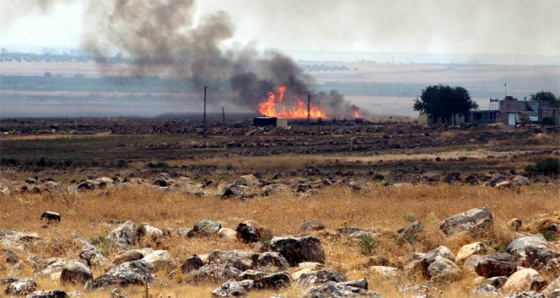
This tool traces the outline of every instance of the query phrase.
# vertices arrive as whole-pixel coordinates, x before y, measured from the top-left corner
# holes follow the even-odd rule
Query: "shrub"
[[[370,256],[374,254],[376,249],[376,245],[375,240],[372,235],[366,234],[359,237],[359,247],[361,255]]]
[[[260,242],[263,247],[263,248],[268,249],[270,245],[271,241],[273,237],[272,231],[271,229],[267,229],[262,237]]]
[[[527,173],[534,174],[552,175],[556,175],[560,173],[560,160],[556,158],[545,158],[547,159],[542,159],[537,161],[533,164],[526,167],[525,170]]]
[[[148,168],[155,169],[160,169],[167,168],[170,166],[165,162],[161,161],[156,163],[151,163],[151,162],[146,165]]]
[[[19,161],[15,159],[11,158],[1,158],[0,161],[0,165],[3,166],[15,166],[19,165]]]
[[[554,125],[556,124],[554,119],[550,117],[544,117],[541,122],[542,125]]]
[[[548,241],[556,241],[557,238],[555,233],[554,232],[546,228],[542,230],[542,234],[544,238]]]
[[[410,222],[414,222],[416,220],[416,216],[415,213],[411,212],[407,212],[405,216],[406,220]]]

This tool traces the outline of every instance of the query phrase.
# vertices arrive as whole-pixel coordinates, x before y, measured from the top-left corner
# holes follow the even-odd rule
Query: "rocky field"
[[[290,129],[258,128],[245,121],[224,124],[212,122],[204,136],[200,124],[184,120],[124,119],[52,119],[47,121],[4,119],[0,121],[2,162],[0,181],[0,281],[4,295],[34,297],[462,297],[482,296],[507,297],[560,297],[560,182],[554,168],[560,154],[558,128],[485,126],[428,128],[409,123],[354,121],[328,121],[312,124],[292,123]]]

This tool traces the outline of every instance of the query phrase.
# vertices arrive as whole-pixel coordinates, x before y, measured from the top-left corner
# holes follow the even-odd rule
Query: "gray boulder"
[[[205,236],[216,235],[222,227],[221,224],[218,223],[214,221],[208,220],[204,219],[206,220],[200,220],[195,223],[192,230],[189,231],[187,235],[189,237]]]
[[[486,208],[475,208],[462,213],[457,214],[452,216],[448,218],[440,225],[440,228],[447,236],[451,236],[459,232],[464,231],[474,231],[478,229],[483,229],[488,227],[493,224],[493,218],[491,212]]]
[[[94,279],[87,282],[85,286],[86,290],[92,290],[109,287],[115,285],[121,286],[138,285],[149,283],[154,279],[151,266],[146,262],[140,260],[136,261],[126,262],[112,268],[106,273]]]
[[[537,246],[539,247],[525,247],[525,258],[522,262],[522,266],[532,268],[537,270],[541,270],[547,268],[553,268],[560,264],[560,252],[543,247]]]
[[[136,233],[138,240],[143,241],[151,241],[155,242],[165,236],[164,232],[160,229],[148,223],[141,223],[137,228]]]
[[[324,224],[319,220],[310,220],[312,221],[305,222],[305,223],[301,225],[300,229],[305,232],[311,231],[315,231],[324,230],[325,228]]]
[[[230,280],[223,283],[219,288],[212,291],[212,297],[245,297],[249,295],[249,291],[253,288],[254,280],[244,280],[240,281]]]
[[[93,279],[93,275],[91,270],[86,265],[79,261],[75,260],[69,260],[63,265],[60,277],[61,284],[69,283],[74,284],[85,284],[89,280]]]
[[[511,255],[507,253],[494,253],[483,257],[475,266],[475,270],[477,274],[486,278],[494,277],[499,276],[511,276],[517,269],[517,264],[515,258]]]
[[[141,260],[145,256],[153,252],[154,250],[150,248],[145,248],[143,249],[137,249],[125,251],[120,253],[116,256],[115,257],[111,263],[111,266],[115,266],[127,262]]]
[[[462,272],[460,268],[451,260],[440,256],[436,256],[435,261],[431,262],[427,269],[429,275],[432,280],[438,282],[452,282],[460,280],[462,277]]]
[[[192,277],[195,282],[224,282],[228,280],[235,279],[243,272],[230,264],[224,264],[212,263],[203,266],[194,272]]]
[[[155,271],[163,271],[167,273],[174,271],[178,267],[172,256],[170,252],[166,250],[156,250],[146,255],[141,259],[145,262]]]
[[[7,295],[19,295],[24,293],[28,293],[34,291],[37,287],[37,285],[33,278],[28,278],[26,279],[21,279],[11,282],[8,286],[3,292]]]
[[[239,250],[221,251],[217,250],[210,253],[208,257],[208,263],[224,264],[228,264],[242,271],[250,269],[256,269],[259,255],[255,253]]]
[[[45,291],[46,290],[35,291],[31,293],[26,295],[25,298],[68,298],[70,297],[65,291],[56,289],[57,290]]]
[[[278,252],[267,252],[260,254],[257,260],[257,269],[268,272],[272,271],[273,272],[286,270],[290,266],[286,259]]]
[[[302,298],[315,298],[338,297],[382,298],[382,296],[375,292],[368,291],[368,284],[365,278],[359,280],[348,282],[342,282],[338,283],[331,281],[327,282],[322,285],[310,288],[306,290],[302,296]]]
[[[222,198],[227,198],[231,196],[235,196],[240,198],[244,197],[245,193],[242,185],[238,185],[237,183],[230,183],[232,184],[227,184],[222,187],[218,192],[217,195]]]
[[[130,250],[136,242],[137,237],[135,224],[131,221],[127,221],[116,228],[108,234],[107,234],[106,238],[112,240],[115,245],[122,250]]]
[[[532,247],[533,248],[547,248],[548,243],[544,237],[540,235],[529,235],[514,239],[506,248],[506,252],[510,254],[517,254],[521,256],[521,257],[525,257],[526,248]]]
[[[356,227],[347,227],[343,228],[337,228],[336,230],[336,234],[341,235],[349,236],[351,237],[358,238],[364,236],[372,236],[373,232],[370,230],[360,228]]]
[[[336,271],[332,270],[321,270],[315,272],[305,273],[301,274],[298,279],[297,282],[302,285],[306,286],[322,284],[329,281],[332,281],[337,283],[342,282],[346,282],[347,278],[342,274]]]
[[[319,239],[307,235],[306,237],[296,238],[275,237],[271,240],[270,247],[272,251],[279,252],[288,262],[292,266],[296,266],[302,262],[314,262],[325,263],[325,253],[322,245]]]
[[[413,242],[416,237],[416,235],[422,231],[423,231],[424,227],[422,223],[420,221],[416,220],[406,227],[399,229],[397,232],[400,236],[411,243]]]
[[[186,260],[181,266],[181,271],[184,275],[192,271],[195,271],[204,266],[204,264],[202,260],[199,256],[195,254]]]
[[[272,274],[263,277],[254,281],[253,289],[257,289],[277,290],[289,287],[292,279],[290,275],[284,272],[281,272]]]
[[[87,245],[82,248],[82,249],[79,254],[80,259],[84,260],[86,262],[89,267],[100,266],[101,266],[107,262],[107,260],[103,254],[98,250],[96,246],[92,245]]]

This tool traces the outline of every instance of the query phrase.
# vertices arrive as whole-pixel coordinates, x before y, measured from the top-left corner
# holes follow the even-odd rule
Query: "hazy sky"
[[[362,51],[440,53],[539,55],[560,55],[560,0],[554,0],[318,0],[203,0],[196,4],[195,20],[200,16],[220,10],[229,14],[235,27],[235,34],[224,44],[256,42],[258,48],[274,48],[283,50]],[[87,11],[93,5],[106,0],[0,0],[0,46],[79,47],[82,42],[85,24],[95,22]]]

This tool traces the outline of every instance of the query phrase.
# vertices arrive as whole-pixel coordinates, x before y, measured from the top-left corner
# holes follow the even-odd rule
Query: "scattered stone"
[[[507,253],[494,253],[484,257],[484,258],[476,264],[475,269],[476,273],[483,277],[488,278],[499,276],[510,276],[517,271],[517,264],[515,258],[511,255]]]
[[[150,241],[155,242],[164,237],[164,232],[160,229],[148,223],[141,223],[138,227],[136,231],[136,235],[140,241]]]
[[[302,298],[329,297],[352,297],[375,298],[382,298],[382,296],[375,292],[368,291],[368,284],[365,278],[359,280],[348,282],[342,282],[338,283],[331,281],[327,282],[322,285],[310,288],[306,290],[302,296]]]
[[[140,285],[149,283],[154,279],[154,275],[151,273],[153,268],[145,261],[140,260],[136,261],[126,262],[112,268],[106,273],[94,279],[87,282],[84,289],[92,290],[109,287],[115,285],[123,286],[134,285]]]
[[[514,218],[509,221],[508,220],[507,226],[511,229],[515,231],[519,231],[522,227],[522,220],[518,218]]]
[[[533,291],[539,291],[546,285],[546,281],[544,279],[537,271],[533,269],[528,268],[519,270],[510,276],[502,288],[504,293],[520,292]]]
[[[237,240],[237,236],[238,234],[234,229],[230,228],[222,228],[217,232],[218,237],[225,239],[232,242]]]
[[[538,248],[547,248],[548,243],[544,237],[540,235],[528,235],[518,238],[514,239],[506,248],[506,252],[510,254],[519,254],[522,258],[526,256],[525,252],[527,247]]]
[[[350,237],[359,238],[363,236],[370,236],[374,233],[370,230],[364,229],[356,227],[348,227],[344,228],[340,228],[336,229],[336,233],[339,235],[345,235]]]
[[[237,235],[241,239],[246,243],[257,242],[261,240],[265,230],[263,227],[256,223],[251,221],[239,223],[236,229]]]
[[[416,220],[406,227],[402,228],[397,231],[398,234],[409,242],[412,243],[415,239],[418,233],[420,233],[424,228],[423,224],[420,221]]]
[[[286,270],[290,266],[286,259],[278,252],[267,252],[260,254],[257,260],[257,269],[264,271],[281,271]]]
[[[11,282],[8,286],[3,292],[7,295],[19,295],[24,293],[28,293],[34,291],[37,287],[37,285],[33,278],[27,278],[26,279],[22,279]]]
[[[462,278],[462,273],[460,268],[451,260],[438,255],[433,262],[431,262],[427,269],[429,275],[432,280],[438,282],[445,282],[445,283],[457,281]]]
[[[127,221],[116,228],[105,237],[111,239],[116,246],[122,250],[130,250],[136,242],[137,237],[135,224],[131,221]]]
[[[93,279],[93,274],[89,267],[88,267],[80,261],[74,260],[69,260],[63,265],[61,273],[60,278],[61,283],[66,284],[64,283],[79,284],[85,284],[89,280]]]
[[[61,217],[59,213],[54,212],[50,211],[46,211],[41,215],[40,219],[42,220],[46,220],[48,224],[54,221],[56,222],[60,222],[61,221]]]
[[[311,220],[313,221],[309,221],[301,225],[300,229],[303,231],[315,231],[324,230],[325,228],[324,224],[319,220]]]
[[[116,288],[111,291],[109,298],[128,298],[128,296],[120,289]]]
[[[212,263],[203,266],[197,270],[193,274],[193,280],[196,282],[223,282],[228,280],[235,279],[243,272],[230,264],[224,264]]]
[[[332,270],[321,270],[316,272],[304,273],[300,275],[297,280],[299,284],[306,286],[322,284],[326,282],[331,281],[338,283],[347,281],[347,278],[339,272]]]
[[[89,267],[97,266],[97,267],[101,266],[107,262],[107,261],[104,255],[98,250],[96,246],[92,245],[87,245],[82,248],[82,249],[79,254],[80,259],[84,260],[86,262]]]
[[[25,296],[25,298],[68,298],[70,297],[67,293],[62,290],[60,290],[56,289],[56,290],[47,291],[45,290],[35,291]]]
[[[547,298],[552,296],[553,294],[553,292],[558,291],[559,298],[560,296],[560,277],[557,277],[557,278],[550,282],[546,288],[542,290],[542,292],[541,293],[547,297]]]
[[[245,280],[239,281],[231,280],[222,284],[219,288],[212,291],[212,297],[245,297],[249,295],[249,291],[253,288],[254,280]]]
[[[475,254],[483,254],[487,253],[487,249],[483,246],[481,242],[476,242],[474,243],[468,244],[461,247],[457,253],[455,260],[456,264],[462,264],[466,259]]]
[[[204,264],[200,257],[199,256],[195,254],[186,260],[181,266],[181,272],[184,274],[197,270],[203,266]]]
[[[207,236],[213,235],[217,234],[220,229],[222,228],[221,224],[218,223],[214,221],[208,220],[204,219],[206,220],[201,220],[197,221],[193,227],[193,229],[188,232],[188,237]]]
[[[265,276],[259,279],[254,281],[253,288],[258,289],[278,290],[284,288],[289,287],[292,279],[290,275],[284,272],[280,272]]]
[[[163,271],[169,273],[177,269],[177,265],[174,260],[170,252],[166,250],[157,250],[145,255],[142,259],[142,261],[147,263],[154,271]]]
[[[250,269],[256,269],[259,255],[255,253],[239,250],[222,251],[216,250],[211,253],[208,257],[208,263],[224,264],[228,264],[242,271]]]
[[[325,263],[325,253],[322,245],[319,239],[309,236],[299,238],[293,238],[275,237],[271,240],[270,247],[272,251],[279,252],[288,262],[292,266],[296,266],[302,262],[314,262]]]
[[[486,208],[475,208],[459,214],[454,215],[448,218],[440,225],[440,229],[448,236],[451,236],[459,232],[464,231],[474,231],[474,230],[487,228],[493,224],[493,218],[491,212]]]

